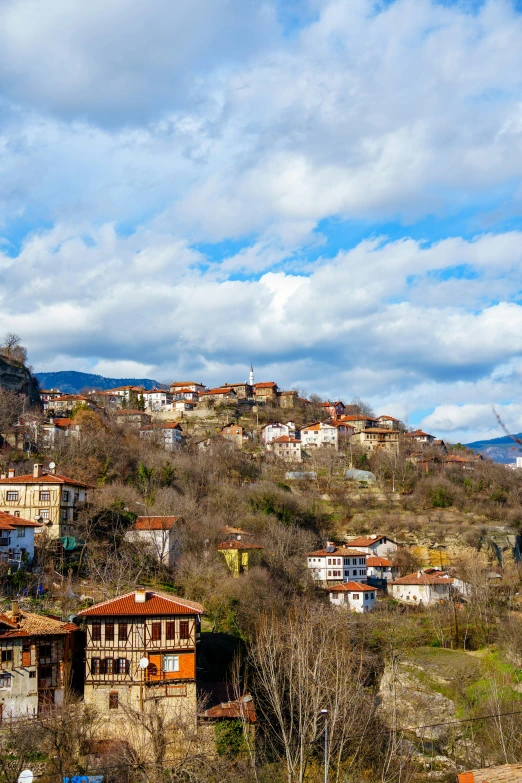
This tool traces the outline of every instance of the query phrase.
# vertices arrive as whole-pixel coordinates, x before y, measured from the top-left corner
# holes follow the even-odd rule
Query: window
[[[12,660],[12,649],[2,649],[1,654],[1,659],[2,663],[9,662],[13,661]]]
[[[163,656],[163,672],[179,672],[179,655],[167,654]]]
[[[189,626],[189,621],[185,620],[181,621],[180,622],[180,638],[183,639],[189,639],[190,637]]]
[[[63,491],[62,496],[62,501],[65,502],[69,502],[69,491]]]
[[[39,498],[40,502],[49,502],[50,500],[50,491],[48,490],[40,490],[39,494]]]
[[[39,512],[39,516],[44,519],[49,519],[50,514],[49,509],[40,509]]]
[[[161,641],[161,622],[153,622],[152,625],[152,641]]]
[[[118,692],[110,692],[109,697],[109,709],[118,709],[119,704],[118,703]]]
[[[68,517],[68,513],[67,509],[63,509],[62,512],[62,520],[66,521]]]
[[[176,625],[174,621],[167,621],[166,624],[166,639],[169,640],[174,640],[175,638],[175,629]]]
[[[352,595],[352,599],[355,600],[359,600],[359,594],[355,593],[353,594]]]
[[[100,673],[100,658],[91,658],[91,674],[95,675],[99,675]]]
[[[20,511],[14,511],[13,513],[14,517],[20,517]]]
[[[101,641],[101,621],[97,620],[95,620],[92,624],[92,641]]]
[[[105,658],[104,661],[104,673],[107,674],[112,675],[114,672],[114,659],[110,658]]]
[[[114,622],[108,620],[105,624],[105,641],[114,641]]]
[[[39,667],[39,676],[40,682],[47,681],[46,685],[50,685],[52,680],[52,666],[48,665]]]
[[[127,641],[128,637],[128,628],[127,623],[119,623],[118,626],[118,637],[119,641]]]
[[[7,501],[18,501],[19,497],[19,495],[18,491],[7,491],[7,493],[6,497]]]
[[[17,530],[17,537],[20,538],[25,537],[26,533],[26,531],[24,527],[18,527]]]
[[[45,644],[40,644],[39,649],[39,660],[50,659],[51,657],[51,643],[43,643]]]
[[[36,671],[33,670],[29,672],[29,678],[36,678]]]
[[[11,686],[12,676],[8,673],[3,672],[1,673],[0,674],[0,689],[10,688]]]
[[[117,670],[118,674],[122,674],[124,675],[129,673],[129,661],[125,658],[119,658],[117,661]]]

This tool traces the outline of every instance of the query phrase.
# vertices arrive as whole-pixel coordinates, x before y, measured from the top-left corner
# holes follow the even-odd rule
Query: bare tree
[[[21,344],[21,338],[14,333],[7,333],[0,348],[0,353],[9,361],[13,361],[19,364],[25,364],[27,360],[27,351]]]

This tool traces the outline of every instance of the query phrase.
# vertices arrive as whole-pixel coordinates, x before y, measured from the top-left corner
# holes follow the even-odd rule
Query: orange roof
[[[367,547],[380,541],[387,538],[386,536],[377,534],[370,536],[360,536],[347,542],[349,546],[363,547]],[[392,539],[386,539],[390,541]]]
[[[433,437],[433,436],[420,430],[416,430],[414,431],[408,432],[404,434],[404,437]]]
[[[301,442],[297,439],[286,435],[282,435],[272,441],[274,443],[299,443]]]
[[[14,530],[18,527],[29,527],[40,528],[41,524],[36,522],[12,515],[2,511],[0,511],[0,530]]]
[[[439,574],[420,572],[416,572],[396,579],[392,584],[417,585],[429,584],[430,585],[449,585],[453,583],[453,579],[446,576],[440,576]]]
[[[111,599],[79,612],[79,616],[148,616],[171,615],[199,615],[203,613],[203,606],[194,602],[187,602],[176,597],[170,597],[151,591],[146,591],[146,601],[141,603],[135,601],[136,590],[128,594]]]
[[[56,474],[45,473],[38,477],[35,477],[31,474],[10,478],[0,479],[0,484],[66,484],[83,488],[95,488],[90,485],[67,477]]]
[[[54,418],[53,421],[54,425],[58,426],[59,427],[68,427],[72,425],[74,421],[70,418],[64,417],[62,418]]]
[[[369,556],[366,561],[367,566],[382,567],[391,567],[391,561],[385,558],[376,556]]]
[[[399,422],[400,424],[400,420],[388,415],[381,415],[377,417],[377,420],[381,420],[381,419]]]
[[[349,414],[347,415],[342,415],[339,419],[346,421],[357,421],[361,420],[372,421],[376,421],[378,420],[372,417],[359,414]]]
[[[235,394],[234,390],[230,387],[217,387],[215,388],[210,390],[206,392],[202,392],[203,395],[212,395],[229,393],[231,392]]]
[[[328,592],[359,592],[370,591],[374,592],[376,588],[354,581],[350,581],[345,583],[331,587],[327,588]]]
[[[337,556],[356,557],[364,557],[366,553],[362,553],[358,551],[343,547],[335,547],[335,551],[330,552],[325,549],[323,549],[307,553],[306,554],[307,557],[315,556],[318,557]]]
[[[262,382],[260,383],[256,383],[255,386],[256,389],[261,388],[265,388],[274,387],[278,385],[274,382]]]
[[[227,718],[236,719],[242,717],[246,718],[251,723],[255,723],[257,719],[253,701],[251,695],[245,695],[234,701],[223,702],[203,711],[199,717],[216,719]]]
[[[41,636],[64,635],[72,631],[78,630],[78,626],[72,623],[64,622],[48,616],[20,611],[15,618],[11,610],[0,614],[0,623],[7,625],[9,630],[4,631],[0,631],[0,638],[8,638],[34,636]]]
[[[259,545],[246,543],[242,541],[233,540],[220,543],[217,547],[218,550],[234,550],[255,549],[260,550],[264,548]]]
[[[458,775],[458,783],[521,783],[522,779],[522,764],[511,764],[471,771],[462,773]]]
[[[391,435],[395,434],[399,434],[399,430],[393,430],[389,428],[369,427],[364,429],[363,432],[367,433],[380,434],[387,434]]]
[[[141,531],[156,530],[165,530],[169,529],[182,518],[179,516],[138,516],[131,528],[133,530]]]

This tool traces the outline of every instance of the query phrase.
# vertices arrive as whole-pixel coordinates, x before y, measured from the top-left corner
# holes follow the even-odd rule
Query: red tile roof
[[[391,567],[391,561],[385,558],[381,557],[373,556],[368,556],[366,562],[367,566],[380,567]]]
[[[377,417],[377,420],[385,420],[394,421],[400,423],[400,420],[388,415],[381,415]]]
[[[347,415],[342,415],[339,419],[346,421],[360,421],[364,420],[369,421],[376,421],[378,420],[372,417],[359,414],[349,414]]]
[[[458,779],[459,783],[522,783],[522,764],[517,764],[511,764],[471,771],[459,774]]]
[[[425,584],[430,585],[449,585],[453,583],[453,579],[446,576],[441,576],[437,574],[420,572],[416,572],[405,576],[397,578],[392,584],[417,585],[421,585]]]
[[[168,530],[176,523],[181,520],[181,516],[138,516],[131,528],[133,530],[139,531],[158,530]]]
[[[231,393],[231,392],[235,394],[234,390],[230,387],[217,387],[215,388],[200,394],[205,395],[214,395]]]
[[[91,485],[63,476],[57,474],[43,473],[40,477],[35,477],[31,474],[19,476],[11,478],[0,479],[0,484],[64,484],[81,487],[82,488],[95,488]]]
[[[343,547],[335,547],[335,551],[330,552],[325,549],[323,549],[307,553],[306,554],[307,557],[313,557],[311,556],[320,557],[338,556],[349,557],[364,557],[365,553],[347,548]]]
[[[72,623],[61,621],[47,616],[21,611],[14,617],[12,611],[8,611],[0,615],[0,622],[8,626],[8,630],[0,630],[0,638],[9,638],[35,636],[41,636],[64,635],[72,631],[78,630],[78,626]]]
[[[366,547],[370,546],[382,540],[388,538],[384,535],[377,534],[370,536],[360,536],[354,539],[348,541],[348,546]],[[386,540],[391,541],[391,538]]]
[[[53,424],[59,427],[68,427],[72,425],[73,423],[73,419],[65,417],[61,418],[54,418],[53,420]]]
[[[79,612],[79,616],[148,616],[171,615],[199,615],[203,613],[203,607],[195,602],[188,602],[177,597],[171,597],[155,592],[146,590],[146,602],[137,603],[135,599],[136,591],[106,601]]]
[[[246,718],[251,723],[255,723],[257,719],[254,705],[251,695],[241,696],[237,701],[224,702],[207,709],[200,713],[200,717],[212,719],[236,719],[242,717]]]
[[[345,583],[331,587],[326,588],[328,592],[361,592],[370,591],[374,592],[376,588],[354,581],[350,581]]]
[[[0,530],[14,530],[18,527],[30,527],[39,528],[43,526],[39,523],[35,522],[0,511]]]
[[[278,385],[274,382],[262,382],[260,383],[256,383],[255,386],[256,389],[261,388],[266,388],[275,387]]]
[[[433,436],[420,430],[417,430],[405,433],[404,432],[404,437],[433,437]]]
[[[272,441],[274,443],[299,443],[301,442],[297,439],[286,435],[282,435]]]

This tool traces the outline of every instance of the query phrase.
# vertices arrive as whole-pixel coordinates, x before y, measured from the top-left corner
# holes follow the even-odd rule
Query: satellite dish
[[[18,783],[33,783],[34,776],[32,771],[27,769],[21,772],[18,778]]]
[[[56,463],[53,461],[49,463],[49,467],[51,470],[55,468],[56,467]]]
[[[144,657],[140,659],[139,663],[139,667],[143,670],[147,669],[147,668],[149,665],[149,659],[148,659],[145,657]]]

